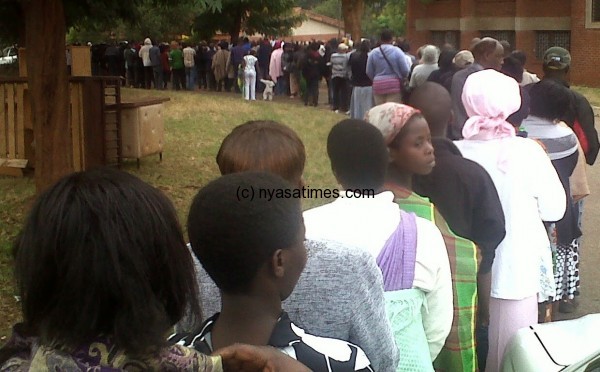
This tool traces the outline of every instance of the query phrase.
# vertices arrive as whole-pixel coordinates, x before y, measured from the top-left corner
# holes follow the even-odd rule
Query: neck
[[[270,295],[265,292],[260,293],[252,293],[244,295],[234,295],[222,293],[222,310],[218,319],[213,328],[212,337],[213,350],[214,350],[237,343],[244,343],[254,345],[267,345],[272,332],[282,312],[281,301],[278,296]]]
[[[389,182],[396,184],[412,192],[412,174],[399,171],[392,162],[388,167],[387,177]]]

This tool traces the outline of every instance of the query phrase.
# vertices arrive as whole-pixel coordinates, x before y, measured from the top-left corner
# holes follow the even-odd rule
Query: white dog
[[[265,84],[265,88],[263,92],[263,99],[266,100],[272,101],[273,99],[273,89],[276,83],[270,80],[261,79],[260,81],[264,84]]]

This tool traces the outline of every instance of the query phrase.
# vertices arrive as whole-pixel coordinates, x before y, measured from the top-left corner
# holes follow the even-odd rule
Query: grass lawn
[[[125,99],[168,96],[172,99],[164,105],[166,135],[163,163],[158,162],[158,155],[142,159],[141,168],[137,169],[134,161],[127,161],[123,168],[164,191],[171,199],[177,208],[180,219],[183,224],[192,198],[200,187],[219,175],[215,157],[222,139],[236,126],[248,120],[268,119],[278,121],[292,127],[299,135],[306,145],[307,161],[304,177],[306,185],[312,188],[333,188],[337,184],[331,173],[326,151],[326,138],[331,126],[345,117],[324,109],[307,108],[285,98],[280,102],[267,103],[260,101],[249,103],[242,101],[238,95],[179,92],[162,92],[124,89]],[[20,318],[18,303],[14,300],[15,291],[13,286],[10,253],[11,242],[18,231],[34,195],[33,178],[0,178],[0,345],[10,331],[10,326]],[[593,106],[600,106],[600,89],[575,88],[588,97]],[[304,207],[308,208],[327,202],[322,199],[304,199]]]
[[[136,168],[135,160],[126,162],[123,169],[136,175],[165,192],[176,206],[181,222],[185,224],[187,212],[192,199],[199,188],[219,175],[215,160],[216,154],[223,138],[236,126],[248,120],[268,119],[278,121],[292,127],[299,135],[305,144],[307,156],[305,183],[312,188],[335,187],[336,183],[331,171],[326,154],[326,139],[331,126],[345,117],[326,110],[303,106],[286,98],[282,99],[283,103],[258,101],[250,103],[243,101],[238,95],[179,92],[165,92],[125,89],[123,94],[126,99],[166,96],[172,99],[165,104],[165,145],[163,163],[159,162],[158,155],[142,159],[140,169]],[[34,195],[34,183],[32,178],[12,178],[0,176],[0,315],[0,345],[10,331],[10,327],[20,316],[18,305],[14,298],[15,292],[13,284],[10,258],[11,242],[18,231]],[[304,200],[306,208],[325,203],[327,200]]]

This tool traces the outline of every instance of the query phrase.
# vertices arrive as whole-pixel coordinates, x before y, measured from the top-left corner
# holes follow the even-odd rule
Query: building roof
[[[297,14],[304,14],[308,19],[325,24],[331,26],[339,28],[344,29],[344,22],[315,12],[310,10],[299,8],[301,7],[295,7],[293,11]]]

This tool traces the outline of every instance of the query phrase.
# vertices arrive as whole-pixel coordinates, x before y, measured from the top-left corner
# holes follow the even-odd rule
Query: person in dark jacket
[[[261,73],[261,79],[266,79],[269,75],[269,67],[271,54],[273,49],[270,42],[268,38],[264,38],[260,44],[258,50],[258,62]]]
[[[306,105],[310,104],[316,107],[318,105],[319,95],[319,83],[325,67],[323,59],[319,53],[319,45],[316,43],[311,43],[307,51],[306,57],[302,64],[302,73],[307,85],[307,91],[304,97],[304,104]]]
[[[372,87],[372,82],[366,71],[368,55],[371,49],[369,40],[363,40],[360,45],[357,51],[351,54],[349,58],[349,63],[351,74],[351,83],[353,87],[352,92],[350,108],[350,116],[354,119],[364,119],[365,114],[374,106],[374,101]]]
[[[420,195],[428,197],[437,207],[453,232],[474,242],[479,248],[482,258],[478,273],[478,308],[477,329],[479,365],[480,370],[484,370],[487,351],[487,327],[489,320],[489,305],[491,285],[491,271],[496,249],[505,237],[505,217],[495,185],[486,170],[477,163],[463,157],[458,148],[445,136],[451,119],[451,97],[444,87],[436,83],[427,82],[411,93],[410,105],[421,110],[430,128],[434,150],[436,165],[428,176],[414,176],[413,183],[414,191]]]
[[[571,104],[569,109],[562,119],[571,127],[577,136],[580,142],[585,154],[587,164],[592,165],[595,163],[600,147],[600,142],[598,138],[598,134],[595,128],[594,112],[588,100],[581,94],[571,89]],[[543,61],[544,79],[550,78],[558,81],[566,87],[570,88],[568,77],[571,61],[571,55],[566,49],[559,47],[552,47],[545,52]]]
[[[458,52],[453,49],[443,49],[440,54],[438,62],[439,69],[432,72],[427,79],[428,81],[437,83],[443,86],[450,92],[453,74],[460,70],[454,63],[454,59]]]

